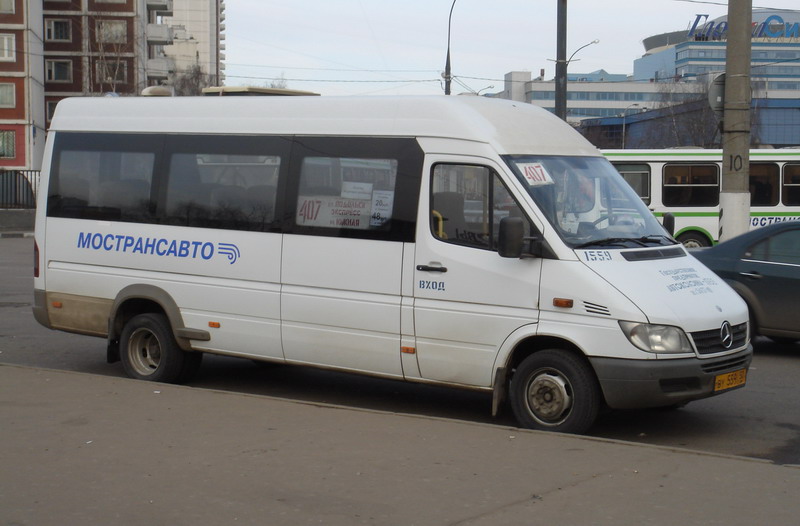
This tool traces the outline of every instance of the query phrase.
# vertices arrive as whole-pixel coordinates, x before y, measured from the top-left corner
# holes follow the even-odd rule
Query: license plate
[[[746,383],[746,369],[742,369],[735,371],[715,376],[714,392],[720,391],[743,385]]]

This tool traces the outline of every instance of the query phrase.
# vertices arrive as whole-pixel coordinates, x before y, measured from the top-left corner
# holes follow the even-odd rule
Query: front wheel
[[[145,313],[131,318],[124,327],[120,337],[120,356],[123,367],[127,375],[133,378],[168,383],[176,383],[188,381],[198,369],[202,358],[202,353],[189,353],[182,350],[175,340],[168,320],[163,314]]]
[[[580,434],[588,430],[596,419],[601,403],[601,393],[594,373],[590,366],[579,358],[565,351],[553,349],[536,352],[524,359],[515,371],[511,381],[509,393],[512,408],[519,425],[526,428]]]

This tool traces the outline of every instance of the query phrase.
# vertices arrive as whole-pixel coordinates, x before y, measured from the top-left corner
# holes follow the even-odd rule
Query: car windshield
[[[565,243],[574,248],[605,247],[628,248],[659,245],[671,245],[676,243],[659,223],[634,191],[606,159],[600,157],[528,156],[506,156],[506,161],[521,181],[549,223],[553,226]]]

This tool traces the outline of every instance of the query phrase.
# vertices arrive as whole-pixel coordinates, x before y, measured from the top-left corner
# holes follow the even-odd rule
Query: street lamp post
[[[568,59],[556,58],[556,91],[555,112],[557,116],[563,120],[566,120],[567,78],[567,68],[570,63],[578,52],[591,45],[599,43],[599,39],[596,39],[578,48],[572,53]]]
[[[450,11],[448,21],[447,51],[445,70],[444,74],[445,84],[445,95],[451,95],[451,82],[452,78],[451,71],[450,46],[450,41],[451,25],[452,15],[455,4],[457,0],[453,0]]]
[[[623,117],[622,138],[622,149],[625,149],[626,135],[626,121],[627,113],[630,108],[639,107],[639,103],[634,103],[625,108],[623,113]]]

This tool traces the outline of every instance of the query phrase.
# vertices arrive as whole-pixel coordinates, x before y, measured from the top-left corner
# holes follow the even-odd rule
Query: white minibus
[[[675,238],[690,248],[709,247],[718,240],[721,181],[723,166],[723,151],[693,148],[677,148],[657,150],[604,150],[604,154],[634,189],[658,218],[668,213],[675,218]],[[779,222],[800,220],[800,148],[786,149],[755,149],[750,151],[749,186],[751,199],[750,222],[751,229]]]
[[[564,122],[533,105],[476,97],[432,97],[319,97],[77,98],[60,101],[48,135],[36,221],[35,318],[45,327],[106,338],[108,361],[120,361],[130,377],[165,382],[188,382],[205,352],[392,378],[492,392],[494,413],[508,401],[521,427],[585,433],[601,409],[677,406],[744,386],[752,355],[745,302],[670,236],[602,154]]]

